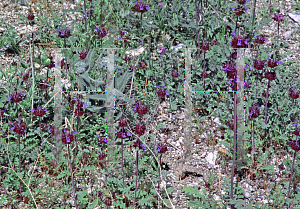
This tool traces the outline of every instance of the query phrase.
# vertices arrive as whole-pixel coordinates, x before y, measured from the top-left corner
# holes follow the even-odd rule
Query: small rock
[[[216,158],[217,160],[217,155],[218,151],[214,151],[212,154],[212,152],[207,155],[206,159],[208,162],[211,168],[213,168],[217,165],[215,165]]]

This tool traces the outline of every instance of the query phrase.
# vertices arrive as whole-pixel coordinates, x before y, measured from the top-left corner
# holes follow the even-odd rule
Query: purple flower
[[[26,131],[25,127],[26,128],[24,123],[21,123],[21,121],[20,117],[18,122],[14,122],[13,125],[14,126],[10,129],[12,130],[18,134],[22,135],[23,133],[24,135],[24,131]]]
[[[165,86],[162,86],[162,89],[160,86],[156,86],[157,89],[158,87],[158,95],[161,97],[165,97],[165,96],[170,94],[168,93],[166,88],[165,90]]]
[[[149,8],[145,3],[144,3],[140,1],[142,0],[139,0],[139,2],[136,1],[134,4],[136,5],[133,7],[133,11],[138,12],[144,13],[145,12],[150,9]]]
[[[39,107],[35,108],[37,109],[33,109],[30,111],[35,113],[33,114],[39,117],[43,117],[46,113],[45,112],[49,113],[50,112],[46,110],[46,108],[43,109]]]
[[[158,153],[164,153],[169,150],[167,148],[168,144],[163,145],[162,143],[159,143],[153,146],[157,146],[157,149]]]
[[[67,37],[71,36],[70,31],[68,28],[68,27],[65,29],[61,30],[57,30],[56,33],[59,33],[58,37],[65,38],[69,38]]]

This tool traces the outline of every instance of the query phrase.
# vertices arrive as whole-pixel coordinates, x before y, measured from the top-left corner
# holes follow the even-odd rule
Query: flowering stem
[[[41,121],[41,117],[39,117],[40,133],[41,135],[42,147],[43,151],[44,149],[43,139],[42,132]]]
[[[84,12],[85,16],[84,14],[85,20],[85,33],[87,33],[87,25],[86,14],[87,16],[86,9],[86,1],[84,0]],[[86,43],[86,52],[88,49],[88,43]]]
[[[34,57],[34,41],[33,32],[32,34],[32,42],[33,48],[33,52],[32,56]]]
[[[136,151],[136,183],[135,190],[135,194],[134,207],[136,204],[136,196],[137,188],[138,174],[138,147],[140,146],[137,146]],[[137,137],[137,143],[138,145],[138,140],[139,140]]]
[[[20,146],[20,134],[18,134],[18,139],[19,153],[19,173],[21,173],[21,161]],[[19,179],[20,187],[20,192],[19,190],[20,196],[20,201],[22,197],[21,190],[21,179]]]
[[[141,42],[143,48],[143,44],[142,31],[142,15],[143,13],[141,11],[141,19],[140,17],[141,21]]]
[[[65,63],[66,75],[67,77],[67,56],[66,43],[66,38],[64,38],[65,54]]]
[[[78,209],[76,198],[75,191],[74,181],[73,177],[72,166],[70,153],[69,144],[68,145],[68,152],[69,156],[70,170],[72,183],[73,193],[74,198],[75,208]]]
[[[290,190],[290,186],[293,174],[294,164],[295,162],[296,152],[295,150],[294,155],[293,161],[292,168],[290,176],[289,185],[288,190],[287,197],[289,197]]]
[[[159,160],[160,158],[159,162],[158,173],[159,177],[158,184],[158,195],[160,191],[161,174],[160,173],[161,163],[162,153],[159,154],[161,154]],[[159,196],[157,197],[158,199],[159,201]]]
[[[267,92],[265,106],[265,124],[267,124],[267,108],[268,96],[270,84],[270,79],[268,82]]]
[[[251,135],[252,143],[252,149],[255,154],[255,148],[254,134],[254,121],[252,121],[252,131]],[[254,163],[255,161],[255,155],[254,156]]]
[[[231,174],[231,185],[230,198],[233,199],[233,183],[234,171],[235,165],[236,149],[236,138],[237,134],[236,131],[237,115],[237,107],[236,102],[237,104],[237,97],[235,92],[234,95],[234,138],[233,155],[232,171]]]
[[[124,167],[123,160],[124,162],[123,153],[123,137],[122,139],[121,149],[122,157],[122,165],[123,179],[123,190],[125,187],[125,182],[124,180],[125,176],[124,178],[125,174],[124,171]]]

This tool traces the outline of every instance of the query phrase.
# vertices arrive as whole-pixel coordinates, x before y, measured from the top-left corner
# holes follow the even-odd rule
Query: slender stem
[[[32,56],[34,57],[34,34],[32,32],[32,42],[33,48],[33,52]]]
[[[123,154],[123,137],[122,139],[121,149],[122,157],[122,165],[123,179],[123,188],[125,188],[125,182],[124,177],[125,179],[124,175],[125,177],[124,166],[123,159],[124,161]]]
[[[268,96],[270,84],[270,79],[268,82],[267,92],[265,106],[265,124],[267,124],[267,108]]]
[[[19,152],[19,175],[21,172],[21,161],[20,146],[20,134],[18,134],[18,138]],[[19,179],[20,187],[20,192],[19,190],[20,196],[20,201],[22,197],[21,188],[21,179]]]
[[[85,25],[85,33],[87,33],[87,22],[86,15],[87,17],[86,10],[86,0],[84,0],[84,11]],[[86,41],[86,52],[88,48],[87,40]]]
[[[252,149],[254,153],[255,153],[255,148],[254,133],[254,121],[252,121],[252,131],[251,135],[252,143]],[[255,154],[254,155],[254,165],[255,163]]]
[[[39,117],[40,133],[41,135],[42,147],[43,151],[44,150],[43,137],[42,132],[41,121],[41,117]]]
[[[142,30],[142,15],[143,13],[141,11],[141,19],[140,17],[141,21],[141,40],[142,46],[143,48],[143,43]]]
[[[66,77],[67,75],[67,56],[66,43],[66,38],[64,38],[65,52],[65,63]]]
[[[138,175],[138,154],[139,146],[136,147],[136,183],[135,190],[135,194],[134,207],[136,204],[136,195],[137,189]],[[137,137],[137,144],[138,146],[138,140],[139,140]]]
[[[69,143],[68,145],[68,152],[69,156],[70,170],[72,183],[73,193],[74,198],[75,208],[78,209],[76,197],[75,190],[74,182],[72,168],[71,158],[70,154]]]
[[[235,92],[234,94],[234,139],[233,156],[232,170],[231,175],[231,183],[230,198],[233,199],[233,181],[235,165],[236,149],[236,137],[237,135],[236,131],[237,115],[237,107],[236,102],[237,104],[237,97]]]
[[[160,153],[159,163],[158,170],[159,177],[158,184],[158,195],[160,191],[161,176],[160,172],[161,164],[162,153]],[[158,199],[159,201],[159,196],[157,197]]]
[[[287,197],[289,197],[290,190],[290,186],[293,174],[295,159],[296,155],[296,151],[294,151],[294,156],[293,160],[292,169],[290,175],[289,185],[288,190]]]

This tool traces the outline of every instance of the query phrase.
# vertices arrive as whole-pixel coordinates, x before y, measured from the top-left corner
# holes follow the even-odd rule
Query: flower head
[[[281,23],[279,22],[283,21],[284,15],[280,13],[280,10],[276,11],[279,13],[277,14],[274,13],[274,16],[271,18],[278,22]]]
[[[30,13],[27,17],[27,19],[32,21],[33,20],[35,16],[30,12]]]
[[[243,7],[242,8],[239,4],[237,7],[231,8],[234,9],[234,13],[238,16],[243,15],[241,14],[245,13],[246,10],[247,12],[247,8]]]
[[[157,149],[158,153],[164,153],[169,150],[167,148],[168,144],[163,145],[162,143],[159,143],[153,146],[157,146]]]
[[[147,65],[145,61],[142,61],[138,64],[140,65],[139,69],[142,69],[147,68]]]
[[[36,107],[38,108],[32,110],[30,111],[35,113],[33,114],[39,117],[42,117],[47,113],[45,112],[49,113],[48,109],[47,111],[46,108],[43,109],[39,107]]]
[[[174,69],[171,75],[173,79],[174,78],[177,78],[179,74],[178,75],[178,71],[177,73]]]
[[[203,71],[200,75],[202,78],[206,78],[210,75],[208,74],[207,73]]]
[[[168,51],[164,50],[165,48],[166,47],[159,47],[160,50],[163,50],[160,54],[160,58],[161,57]]]
[[[277,65],[282,63],[277,60],[273,59],[268,59],[268,66],[271,68],[276,68],[274,67],[279,66]]]
[[[71,134],[70,129],[68,132],[67,129],[64,129],[64,132],[62,134],[62,142],[65,144],[69,144],[73,141],[75,140],[74,134],[78,134],[78,132],[72,132]]]
[[[145,149],[146,147],[146,145],[142,144],[142,143],[138,138],[138,141],[135,141],[132,146],[135,148],[139,147],[137,148],[141,149]]]
[[[299,92],[298,92],[294,90],[296,89],[292,88],[291,87],[289,95],[292,99],[296,99],[299,98]]]
[[[202,43],[200,47],[202,51],[203,50],[205,51],[209,50],[209,45],[206,41],[205,39],[203,42],[202,40]]]
[[[300,149],[300,141],[289,141],[289,143],[292,149],[296,152],[298,152]]]
[[[1,109],[0,110],[0,118],[3,118],[3,115],[5,110]]]
[[[249,116],[249,120],[256,118],[260,115],[259,109],[261,109],[261,107],[259,107],[257,103],[254,103],[254,105],[248,109],[250,109],[249,113],[250,111]]]
[[[275,80],[276,74],[275,70],[274,72],[270,71],[266,71],[265,74],[265,78],[266,78],[271,81]]]
[[[100,144],[101,142],[102,144],[107,143],[107,139],[99,136],[96,137],[101,139],[99,140]]]
[[[98,26],[95,31],[95,32],[98,36],[102,38],[106,36],[107,32],[108,31],[104,28],[104,24],[101,24],[101,30]]]
[[[134,107],[134,111],[135,111],[140,115],[146,114],[148,110],[148,106],[147,106],[141,103],[146,101],[142,100],[144,101],[142,101],[136,101]]]
[[[17,64],[13,59],[13,63],[12,61],[11,66],[17,66]]]
[[[127,121],[125,119],[121,119],[119,122],[119,126],[122,127],[126,127],[127,125]]]
[[[266,41],[265,37],[262,35],[258,35],[260,36],[254,36],[256,37],[255,42],[259,44],[264,44]]]
[[[258,60],[254,59],[254,68],[258,70],[262,70],[264,67],[264,61],[260,60]]]
[[[147,11],[148,9],[149,11],[149,7],[144,3],[140,1],[142,0],[139,0],[137,3],[137,0],[134,4],[136,5],[133,7],[133,9],[135,12],[139,12],[143,13]]]
[[[159,96],[164,98],[167,94],[168,95],[170,94],[168,93],[166,88],[165,90],[165,86],[162,86],[162,89],[160,86],[156,86],[157,89],[158,87],[158,94]]]
[[[141,135],[144,134],[145,130],[146,130],[146,126],[144,124],[140,123],[136,124],[135,128],[135,132],[137,135]]]
[[[115,130],[117,133],[117,137],[121,139],[124,139],[130,137],[128,136],[132,136],[131,135],[127,129],[127,131],[123,128],[119,131],[118,132],[115,128]]]
[[[103,153],[100,153],[99,157],[98,155],[99,160],[102,160],[106,158],[106,154],[102,152]]]
[[[232,41],[228,44],[231,44],[232,47],[236,49],[237,48],[247,48],[245,47],[249,44],[248,43],[247,39],[243,37],[243,38],[239,36],[236,36],[235,33],[233,33],[231,34],[235,36],[233,37]]]
[[[71,36],[70,31],[68,28],[68,26],[66,29],[58,30],[55,32],[60,34],[57,36],[63,38],[69,38],[67,37]]]
[[[228,121],[227,126],[232,130],[234,130],[234,121],[232,120],[231,119],[230,124]]]
[[[10,96],[7,100],[10,101],[10,100],[15,103],[17,103],[21,101],[23,100],[21,99],[23,99],[21,95],[25,95],[25,93],[24,92],[20,93],[17,93],[17,89],[15,87],[15,93]]]
[[[82,48],[82,52],[79,52],[80,56],[80,59],[85,59],[87,55],[87,51],[86,53]]]
[[[18,134],[22,135],[23,133],[24,135],[24,131],[26,131],[25,127],[26,128],[24,123],[21,123],[21,121],[20,117],[18,122],[14,122],[13,125],[14,126],[10,129],[12,130]]]

